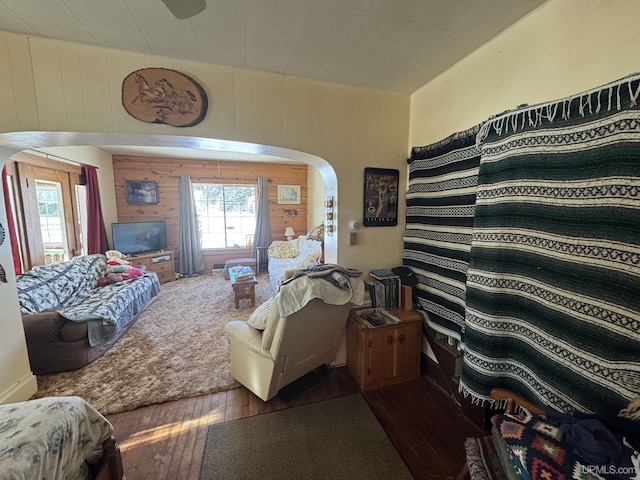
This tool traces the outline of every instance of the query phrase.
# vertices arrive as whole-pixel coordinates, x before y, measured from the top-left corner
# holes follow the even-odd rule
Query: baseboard
[[[37,391],[37,377],[31,373],[0,394],[0,404],[14,403],[27,400],[33,396]]]
[[[345,328],[345,332],[342,336],[336,355],[333,362],[331,364],[332,367],[336,367],[345,366],[347,363],[347,343],[346,326]]]

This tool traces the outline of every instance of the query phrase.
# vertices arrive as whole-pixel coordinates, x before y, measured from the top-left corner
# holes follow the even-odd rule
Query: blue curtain
[[[186,276],[194,275],[202,271],[206,268],[204,258],[201,247],[200,231],[195,204],[191,180],[189,175],[180,175],[179,180],[180,214],[179,231],[179,273]]]
[[[252,248],[252,256],[256,259],[257,248],[267,248],[271,243],[271,233],[269,212],[268,191],[268,179],[264,178],[258,178],[257,183],[258,191],[256,213],[256,227],[254,236],[254,240]]]

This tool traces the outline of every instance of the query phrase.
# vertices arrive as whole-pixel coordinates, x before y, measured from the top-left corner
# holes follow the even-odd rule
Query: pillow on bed
[[[269,246],[268,251],[269,258],[285,259],[297,257],[300,254],[299,239],[288,241],[275,241]]]

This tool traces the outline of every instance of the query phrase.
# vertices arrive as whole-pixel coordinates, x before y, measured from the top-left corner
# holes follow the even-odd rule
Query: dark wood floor
[[[331,369],[323,380],[286,402],[277,397],[265,403],[244,388],[193,398],[144,407],[128,412],[108,416],[114,427],[122,453],[126,480],[169,479],[197,479],[205,443],[208,425],[360,392],[359,388],[344,368]],[[363,393],[365,398],[416,479],[437,480],[454,478],[464,463],[464,439],[470,436],[476,436],[483,433],[469,421],[445,392],[426,376],[416,380]]]

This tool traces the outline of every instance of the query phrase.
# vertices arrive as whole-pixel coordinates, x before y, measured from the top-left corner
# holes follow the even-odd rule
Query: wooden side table
[[[232,287],[234,292],[236,309],[239,308],[240,300],[245,299],[249,299],[251,302],[251,306],[255,306],[255,286],[258,282],[254,274],[249,280],[237,281],[236,278],[236,273],[233,269],[229,269],[229,273]]]
[[[352,311],[349,317],[347,325],[347,369],[363,390],[373,389],[418,378],[420,374],[420,361],[422,337],[422,327],[423,318],[418,312],[399,309],[394,309],[390,312],[401,320],[398,324],[386,325],[375,328],[370,328]]]

